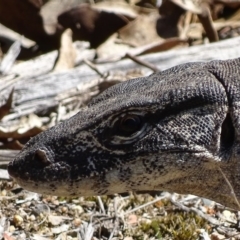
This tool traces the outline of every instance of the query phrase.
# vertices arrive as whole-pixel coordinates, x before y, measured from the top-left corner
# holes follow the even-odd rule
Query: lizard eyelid
[[[145,135],[150,128],[149,125],[149,112],[145,111],[135,110],[137,109],[131,109],[131,110],[124,112],[117,114],[119,115],[111,116],[109,119],[109,124],[107,128],[102,132],[100,141],[101,141],[107,146],[112,146],[127,145],[137,141],[138,140]]]

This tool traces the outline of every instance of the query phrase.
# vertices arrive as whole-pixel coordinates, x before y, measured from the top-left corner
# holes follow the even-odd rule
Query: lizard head
[[[204,63],[192,63],[178,66],[162,72],[153,74],[148,77],[133,79],[111,87],[97,97],[86,107],[73,117],[38,135],[29,141],[15,159],[8,166],[9,173],[20,185],[29,190],[46,194],[67,196],[74,195],[99,195],[125,192],[131,190],[166,190],[181,193],[189,193],[210,198],[227,205],[236,207],[228,184],[224,183],[223,176],[219,173],[218,169],[222,162],[228,162],[232,155],[235,143],[234,136],[234,129],[229,112],[228,99],[225,87],[213,73],[208,70],[208,65]]]

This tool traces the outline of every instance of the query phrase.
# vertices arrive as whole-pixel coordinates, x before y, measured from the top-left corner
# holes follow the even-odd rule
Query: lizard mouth
[[[17,163],[11,162],[8,167],[8,172],[10,176],[18,181],[33,182],[37,181],[41,182],[45,182],[49,180],[61,180],[69,178],[70,170],[70,166],[65,163],[61,162],[48,164],[40,162],[41,163],[35,162],[32,164],[27,168],[22,168],[20,164],[21,163]]]

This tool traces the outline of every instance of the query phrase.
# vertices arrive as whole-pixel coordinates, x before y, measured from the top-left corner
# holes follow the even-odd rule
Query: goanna
[[[214,200],[222,204],[240,210],[239,202],[240,198],[240,58],[232,60],[222,61],[213,61],[206,63],[186,63],[146,77],[129,80],[109,88],[73,117],[38,135],[30,140],[24,147],[15,160],[10,163],[8,169],[9,173],[20,185],[29,190],[46,194],[67,196],[74,195],[97,195],[119,193],[131,190],[137,191],[144,190],[163,190],[186,194],[193,194]]]

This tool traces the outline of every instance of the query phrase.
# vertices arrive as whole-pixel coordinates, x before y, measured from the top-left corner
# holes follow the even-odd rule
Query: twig
[[[109,240],[111,240],[113,237],[114,233],[116,230],[119,224],[118,217],[117,217],[114,223],[114,227],[108,239]]]
[[[206,220],[212,224],[216,225],[220,225],[220,222],[214,218],[212,218],[212,217],[205,214],[201,211],[196,208],[192,207],[190,207],[190,208],[182,204],[181,203],[174,200],[172,199],[174,198],[170,198],[171,202],[180,209],[184,211],[189,212],[191,211],[195,213]]]
[[[101,221],[111,220],[112,219],[116,217],[112,216],[109,216],[105,214],[92,214],[90,218],[90,222],[93,222],[93,218],[94,218],[98,219],[96,220],[100,222]],[[104,218],[99,220],[98,218],[101,218],[99,217]]]
[[[136,57],[128,53],[127,52],[125,56],[137,63],[150,69],[154,71],[155,72],[159,72],[160,70],[158,68],[151,64]]]
[[[97,199],[101,210],[103,214],[107,214],[106,213],[102,200],[100,196],[97,196]]]
[[[164,196],[156,198],[155,200],[149,202],[139,206],[131,210],[124,213],[124,215],[126,215],[141,209],[147,206],[154,204],[154,203],[166,198],[168,199],[170,198],[170,194],[168,193],[167,192]]]
[[[219,41],[218,35],[216,30],[215,29],[213,25],[213,23],[210,12],[209,7],[203,5],[202,9],[202,13],[197,15],[199,16],[198,17],[203,26],[204,29],[210,42],[214,42]]]
[[[93,64],[93,63],[86,59],[83,59],[83,62],[86,64],[99,75],[103,78],[105,78],[109,75],[107,74],[105,74],[100,71],[96,66],[96,65]]]

